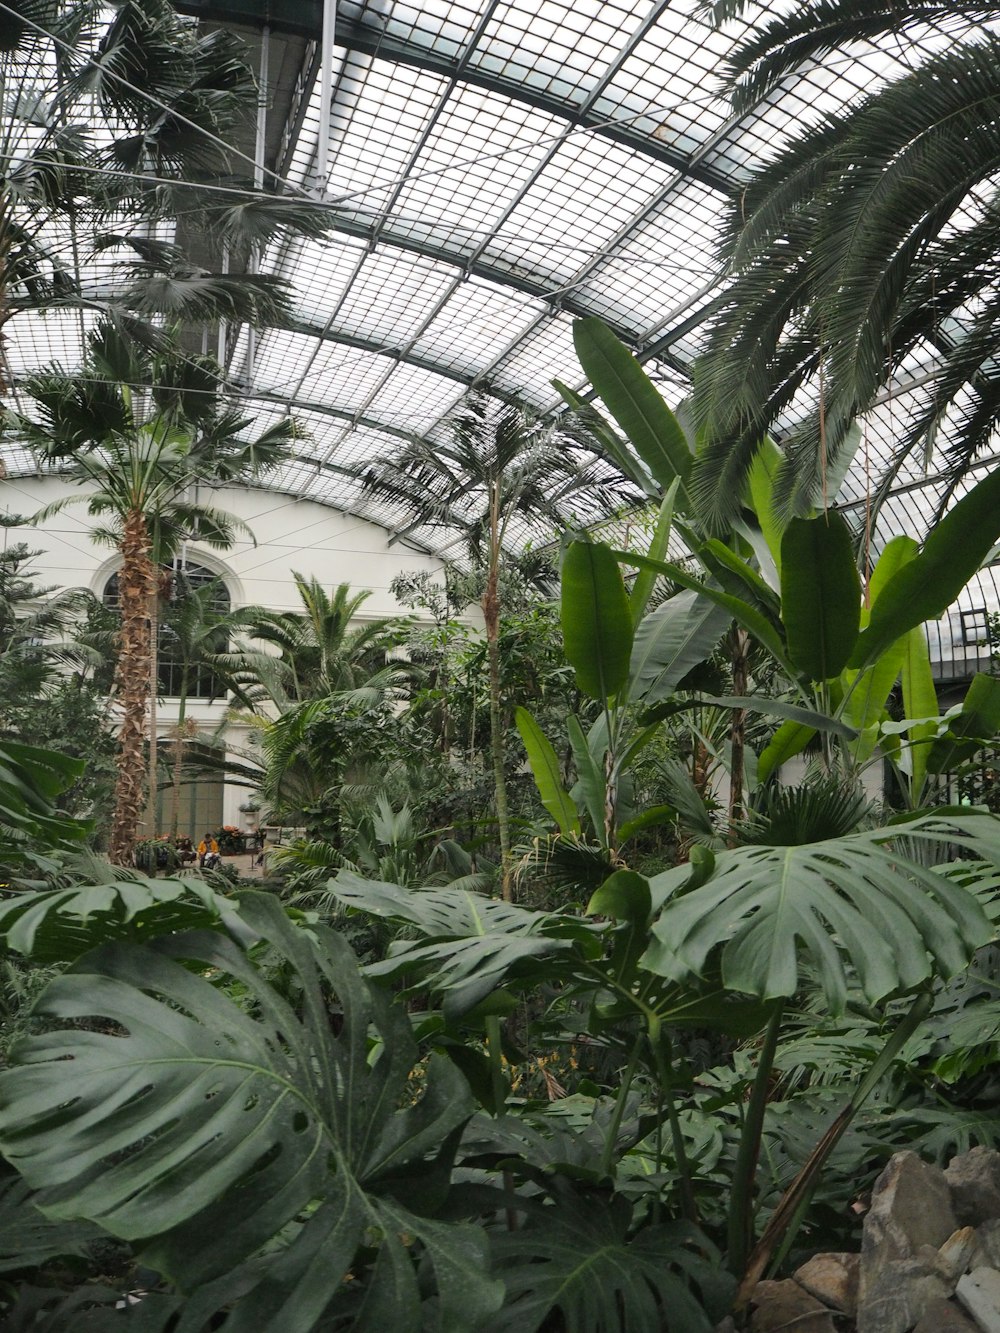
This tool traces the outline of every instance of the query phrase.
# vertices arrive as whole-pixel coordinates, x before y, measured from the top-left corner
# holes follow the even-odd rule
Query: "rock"
[[[893,1155],[874,1186],[871,1205],[863,1224],[860,1282],[860,1300],[863,1305],[867,1292],[885,1266],[914,1256],[920,1247],[926,1245],[937,1251],[957,1230],[948,1186],[941,1170],[924,1162],[912,1151]]]
[[[991,1219],[1000,1218],[1000,1152],[983,1147],[975,1147],[968,1152],[952,1159],[944,1173],[951,1193],[952,1205],[959,1225],[975,1227]]]
[[[976,1228],[977,1251],[971,1267],[1000,1268],[1000,1219],[995,1219],[984,1223]]]
[[[794,1273],[794,1280],[808,1292],[827,1306],[853,1317],[857,1309],[860,1255],[845,1253],[822,1253],[811,1258]]]
[[[1000,1272],[992,1268],[980,1267],[960,1279],[956,1289],[957,1299],[972,1316],[983,1333],[1000,1333]]]
[[[979,1329],[952,1301],[940,1299],[930,1302],[923,1316],[915,1327],[912,1333],[979,1333]]]
[[[733,1316],[729,1315],[724,1318],[715,1328],[713,1333],[737,1333],[736,1325]]]
[[[764,1281],[758,1284],[752,1299],[754,1307],[751,1323],[752,1333],[787,1333],[788,1328],[797,1333],[836,1333],[836,1326],[830,1311],[794,1281],[779,1281]]]
[[[867,1287],[861,1292],[857,1317],[857,1333],[906,1333],[920,1320],[931,1302],[948,1298],[950,1287],[939,1274],[917,1259],[899,1259],[881,1264]]]
[[[976,1231],[970,1226],[965,1226],[954,1233],[938,1250],[935,1265],[938,1272],[949,1281],[953,1289],[960,1276],[977,1264],[981,1246]]]

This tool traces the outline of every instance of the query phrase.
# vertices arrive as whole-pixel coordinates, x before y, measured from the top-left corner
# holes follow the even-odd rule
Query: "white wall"
[[[364,520],[309,501],[258,489],[222,489],[215,491],[202,490],[199,501],[227,511],[247,524],[254,537],[239,536],[231,550],[220,554],[195,542],[189,545],[189,558],[224,575],[234,607],[251,603],[264,604],[276,610],[301,610],[291,571],[317,577],[328,590],[343,582],[374,593],[363,609],[366,616],[392,615],[401,610],[388,588],[393,577],[402,570],[440,570],[441,561],[399,543],[389,547],[389,532]],[[62,587],[85,586],[99,594],[108,575],[117,565],[113,552],[92,542],[89,533],[95,522],[87,515],[85,504],[75,504],[36,527],[9,529],[8,541],[24,540],[45,553],[35,563],[41,581]],[[63,496],[80,494],[80,488],[57,478],[13,478],[0,481],[0,511],[29,516]]]
[[[355,590],[369,589],[373,594],[363,607],[362,620],[404,612],[388,588],[397,572],[414,570],[441,571],[441,561],[400,543],[389,546],[389,532],[364,520],[309,501],[258,489],[202,490],[198,500],[231,513],[247,525],[253,536],[239,536],[231,550],[221,552],[190,542],[187,559],[218,572],[225,581],[234,607],[259,603],[276,610],[302,610],[291,572],[317,578],[328,590],[345,581]],[[85,587],[99,597],[119,562],[112,549],[94,544],[89,533],[96,522],[87,515],[85,503],[77,503],[36,525],[4,529],[0,538],[9,544],[22,541],[42,553],[31,565],[41,586]],[[29,517],[64,496],[79,495],[82,489],[57,478],[10,478],[0,481],[0,511]],[[214,732],[224,720],[225,701],[191,700],[186,710],[206,734]],[[223,822],[244,827],[247,821],[237,808],[247,795],[244,788],[226,787]],[[176,705],[167,698],[158,708],[157,733],[167,737],[177,716]],[[230,724],[223,733],[233,745],[245,744],[247,728]]]

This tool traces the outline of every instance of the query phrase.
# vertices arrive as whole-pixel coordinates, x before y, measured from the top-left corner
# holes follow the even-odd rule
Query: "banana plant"
[[[567,719],[567,736],[578,778],[572,791],[565,788],[556,751],[529,712],[519,707],[515,718],[541,799],[564,837],[580,837],[586,820],[600,845],[613,857],[635,830],[673,815],[667,805],[623,819],[622,789],[631,763],[654,738],[664,719],[643,720],[643,711],[671,696],[683,678],[710,655],[731,621],[726,611],[683,590],[646,613],[657,575],[653,567],[666,552],[680,479],[675,477],[663,499],[650,548],[649,562],[627,591],[615,553],[603,543],[573,540],[564,553],[561,575],[561,619],[565,656],[574,670],[578,689],[600,706],[597,718],[588,728],[576,714]]]
[[[991,740],[1000,710],[1000,682],[977,676],[964,704],[941,721],[921,624],[943,615],[1000,539],[1000,473],[991,473],[963,497],[933,529],[922,546],[904,536],[888,542],[862,596],[848,528],[839,514],[824,512],[780,519],[772,502],[774,481],[782,461],[781,451],[768,439],[762,441],[748,479],[743,515],[724,536],[712,535],[700,519],[691,477],[697,446],[626,347],[598,318],[574,323],[574,341],[580,362],[625,437],[579,396],[559,385],[564,398],[649,495],[675,486],[676,529],[701,569],[696,571],[652,555],[617,554],[647,579],[663,576],[731,615],[737,626],[764,647],[789,680],[796,698],[756,768],[761,782],[819,735],[827,761],[855,771],[879,750],[895,764],[911,808],[918,808],[930,776],[941,773],[957,739],[968,758],[970,739]],[[902,681],[903,727],[887,726],[886,704],[897,680]],[[840,473],[826,477],[826,492],[835,494],[842,478]],[[737,688],[729,706],[739,711],[748,704]],[[770,701],[765,711],[782,718],[781,701]],[[853,450],[846,447],[837,465],[846,468]],[[739,765],[733,764],[732,784],[741,785]]]

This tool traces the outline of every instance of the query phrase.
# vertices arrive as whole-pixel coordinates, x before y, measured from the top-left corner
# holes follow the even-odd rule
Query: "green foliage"
[[[786,528],[781,543],[781,611],[790,661],[813,681],[826,681],[839,675],[848,662],[859,630],[861,588],[849,531],[841,515],[829,514],[812,519],[793,519]]]
[[[630,1209],[620,1196],[611,1203],[564,1189],[556,1209],[523,1203],[518,1210],[526,1215],[520,1230],[495,1239],[493,1248],[507,1292],[507,1302],[495,1326],[496,1333],[535,1332],[558,1309],[566,1329],[586,1333],[658,1333],[667,1314],[670,1328],[678,1333],[709,1333],[712,1325],[677,1268],[703,1283],[723,1312],[728,1285],[704,1254],[704,1237],[684,1223],[647,1227],[630,1236]],[[525,1263],[526,1252],[533,1256],[535,1262]]]
[[[90,825],[59,813],[54,802],[82,773],[82,763],[52,751],[7,741],[0,743],[0,864],[8,874],[23,875],[28,872],[52,872],[58,865],[51,854],[80,844],[87,838]]]
[[[720,854],[706,883],[691,888],[686,866],[659,876],[652,883],[655,901],[663,905],[644,964],[658,974],[678,980],[701,975],[710,954],[720,948],[724,984],[764,999],[794,996],[803,983],[802,960],[807,958],[831,1013],[842,1012],[854,973],[871,1002],[923,985],[934,975],[953,976],[967,966],[975,949],[992,937],[992,927],[974,899],[945,876],[921,863],[919,849],[959,845],[994,865],[1000,864],[1000,826],[990,814],[929,812],[895,827],[853,833],[849,836],[791,846],[751,846]]]
[[[404,1331],[422,1326],[415,1254],[433,1270],[442,1327],[482,1320],[498,1307],[503,1293],[486,1275],[485,1243],[477,1229],[420,1215],[399,1202],[401,1195],[430,1209],[444,1201],[455,1133],[471,1109],[460,1078],[449,1063],[432,1062],[422,1097],[408,1105],[404,1089],[417,1055],[404,1013],[366,986],[346,945],[322,926],[305,933],[289,923],[275,902],[254,894],[241,905],[246,920],[294,974],[301,1000],[294,1011],[237,946],[214,932],[166,937],[147,946],[110,944],[87,955],[51,985],[38,1006],[52,1030],[22,1043],[18,1068],[5,1074],[0,1136],[5,1153],[38,1192],[38,1204],[50,1217],[89,1218],[120,1237],[141,1243],[144,1262],[178,1278],[190,1292],[180,1328],[196,1330],[216,1312],[230,1305],[228,1329],[312,1328],[323,1316],[377,1317]],[[363,1249],[375,1252],[369,1281],[344,1286]],[[71,1064],[75,1098],[51,1115]],[[219,987],[221,977],[253,999],[250,1013]],[[107,1030],[93,1020],[111,1011],[123,1025]],[[329,996],[337,998],[337,1033],[329,1022]]]
[[[613,698],[624,686],[628,677],[632,642],[632,616],[629,600],[617,563],[607,545],[574,541],[567,549],[562,566],[561,620],[566,657],[575,670],[578,687],[592,698],[603,701]]]
[[[237,906],[197,879],[148,878],[132,871],[128,877],[105,883],[21,893],[0,902],[0,938],[6,948],[40,963],[72,962],[97,945],[117,941],[143,942],[177,931],[212,927],[229,929],[237,938],[250,939],[253,933],[241,924]]]
[[[692,450],[679,424],[636,361],[609,328],[599,318],[588,318],[574,321],[574,344],[585,373],[623,430],[653,478],[664,491],[679,480],[678,507],[683,513],[691,508],[686,483],[693,461]]]

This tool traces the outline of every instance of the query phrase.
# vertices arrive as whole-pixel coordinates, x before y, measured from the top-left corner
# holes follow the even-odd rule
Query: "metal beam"
[[[734,181],[718,169],[703,163],[696,163],[691,155],[681,152],[630,123],[614,124],[593,107],[582,113],[577,105],[542,89],[535,89],[515,79],[473,68],[466,68],[461,73],[462,82],[496,92],[560,118],[575,122],[581,128],[586,128],[645,156],[667,163],[685,174],[727,194],[735,191]],[[455,78],[458,62],[453,58],[340,14],[337,21],[337,43],[350,50],[377,55],[382,59],[435,73],[447,78]]]

